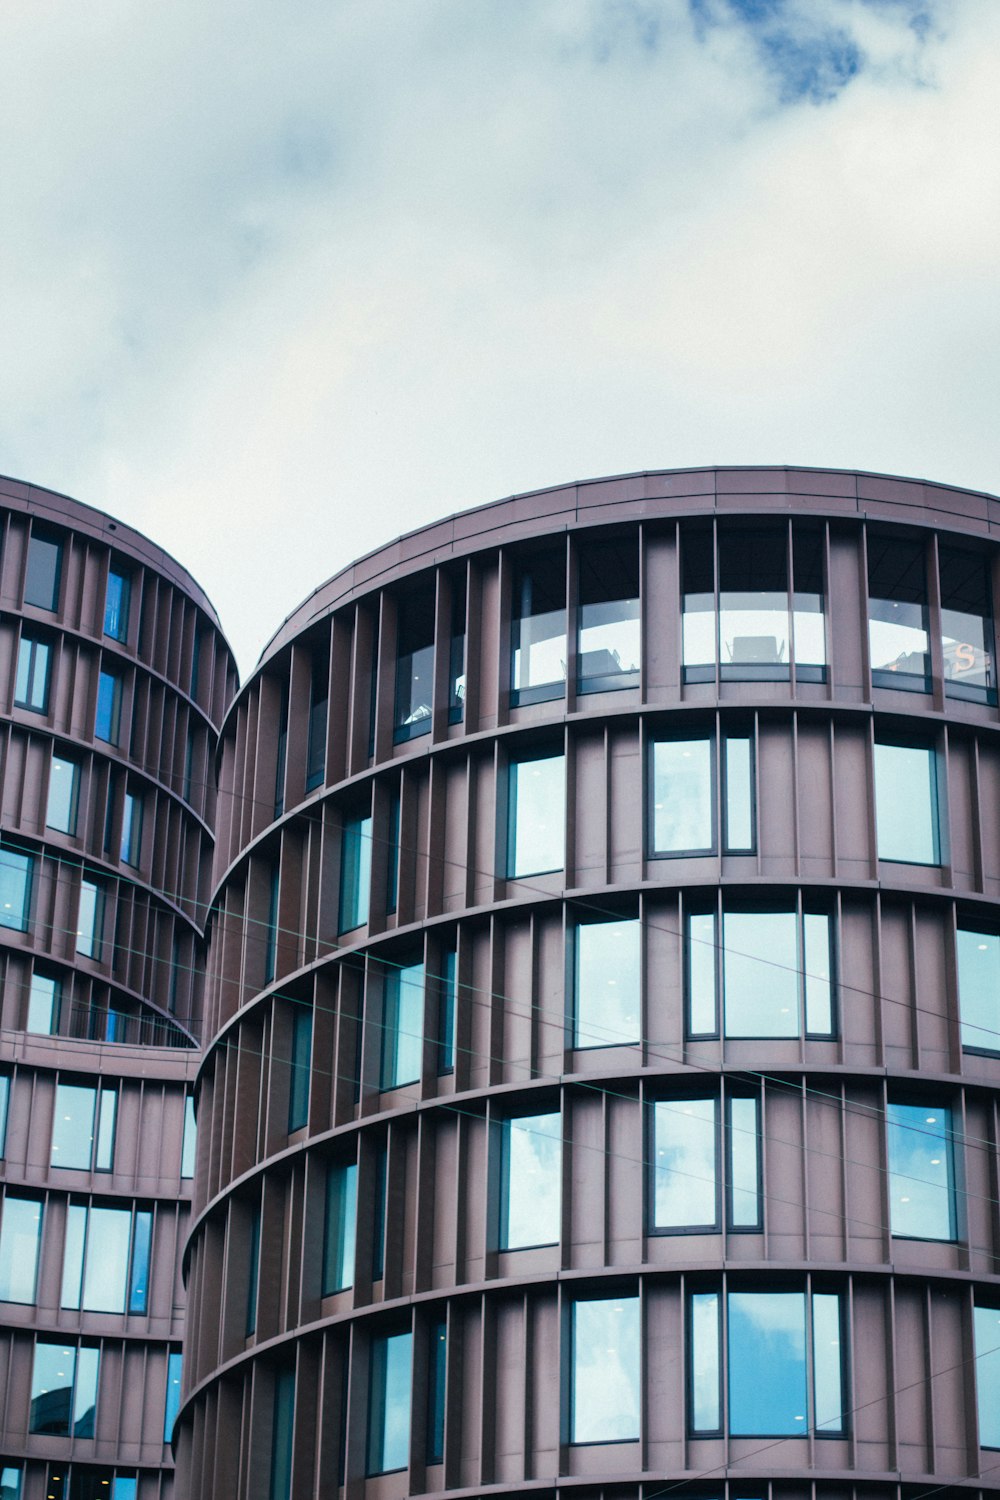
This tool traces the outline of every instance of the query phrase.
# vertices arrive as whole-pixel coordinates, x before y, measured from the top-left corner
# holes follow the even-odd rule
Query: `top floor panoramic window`
[[[54,612],[58,605],[62,558],[62,545],[59,540],[44,533],[33,531],[29,540],[24,587],[24,603]]]
[[[638,547],[635,538],[628,541],[595,542],[580,548],[577,661],[579,693],[608,691],[638,686],[641,648]]]
[[[560,548],[528,559],[515,571],[512,616],[512,656],[511,701],[514,705],[536,702],[562,696],[566,677],[567,642],[566,637],[566,570],[564,549]]]
[[[868,538],[869,642],[873,685],[926,692],[930,667],[926,570],[923,542],[870,532]]]
[[[431,727],[434,657],[434,592],[432,586],[427,586],[400,600],[398,614],[398,641],[395,690],[394,741],[399,743],[429,732]]]
[[[951,696],[992,703],[997,702],[991,580],[988,566],[983,556],[963,550],[942,546],[939,552],[942,654],[946,692]]]

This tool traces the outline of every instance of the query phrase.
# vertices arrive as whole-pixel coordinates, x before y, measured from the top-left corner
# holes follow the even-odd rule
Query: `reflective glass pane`
[[[147,1309],[152,1227],[152,1213],[148,1211],[136,1211],[134,1218],[129,1287],[128,1312],[138,1314],[145,1313]]]
[[[326,745],[328,723],[329,659],[325,652],[313,661],[310,686],[310,703],[307,734],[306,769],[305,790],[309,791],[322,784],[325,773]]]
[[[830,919],[826,914],[804,913],[803,919],[804,976],[806,1031],[812,1035],[832,1035],[834,1027]]]
[[[108,1171],[112,1169],[115,1134],[117,1099],[117,1092],[113,1089],[101,1088],[99,1098],[97,1142],[94,1157],[94,1166],[96,1171]]]
[[[126,1284],[128,1273],[132,1214],[126,1210],[90,1208],[83,1292],[83,1308],[94,1311],[123,1312],[125,1305]]]
[[[557,1112],[506,1120],[502,1128],[502,1173],[500,1249],[511,1249],[558,1243],[560,1236],[562,1135],[561,1115]]]
[[[396,672],[394,720],[395,738],[401,741],[429,731],[431,726],[434,661],[434,616],[435,602],[433,588],[424,588],[401,600],[399,604],[397,635],[398,642]]]
[[[32,1377],[29,1432],[61,1436],[70,1436],[77,1352],[75,1347],[38,1340],[35,1345]]]
[[[128,576],[111,569],[108,575],[103,629],[106,636],[118,641],[126,641],[128,636],[130,592],[130,580]]]
[[[728,1221],[731,1229],[757,1229],[762,1225],[760,1179],[760,1145],[759,1104],[756,1098],[731,1097],[728,1101],[728,1150],[729,1154],[728,1187]]]
[[[32,975],[28,1003],[27,1030],[40,1034],[53,1034],[58,1027],[61,989],[59,981],[49,976],[36,972]]]
[[[375,1474],[405,1468],[409,1464],[412,1355],[412,1334],[408,1332],[372,1340],[368,1448],[368,1473]]]
[[[715,573],[712,534],[710,530],[686,530],[682,536],[683,644],[683,662],[686,668],[704,668],[715,665],[716,659]]]
[[[446,1325],[444,1321],[433,1323],[429,1333],[428,1368],[428,1382],[427,1463],[437,1463],[442,1461],[444,1452],[444,1434],[446,1379]]]
[[[874,673],[890,673],[923,679],[929,670],[926,581],[923,543],[869,532],[868,539],[869,636],[871,666]]]
[[[33,864],[31,856],[19,853],[7,848],[0,848],[0,926],[26,932],[29,918]]]
[[[689,915],[687,926],[688,1029],[690,1036],[713,1035],[718,1031],[716,996],[716,919],[714,913]]]
[[[350,932],[368,921],[371,876],[372,820],[370,816],[345,821],[342,837],[339,924],[340,932]]]
[[[1000,1449],[1000,1309],[978,1306],[974,1309],[975,1371],[980,1446]]]
[[[245,1332],[248,1337],[255,1333],[257,1324],[257,1309],[259,1286],[261,1224],[260,1205],[255,1205],[252,1210],[248,1237],[248,1265]]]
[[[334,1166],[329,1169],[327,1180],[326,1212],[322,1295],[326,1296],[352,1286],[354,1282],[357,1205],[357,1165],[351,1164]]]
[[[640,1436],[640,1330],[639,1299],[633,1296],[575,1302],[572,1311],[571,1443],[634,1441]]]
[[[95,737],[116,746],[119,740],[121,704],[121,680],[116,674],[102,670],[99,675],[95,730]]]
[[[991,1052],[1000,1051],[1000,939],[997,935],[959,929],[957,936],[958,978],[962,1046],[966,1048]]]
[[[956,1234],[950,1110],[946,1108],[890,1103],[886,1108],[889,1168],[890,1217],[892,1234],[922,1239],[953,1240]]]
[[[188,1095],[185,1100],[185,1117],[182,1149],[181,1178],[190,1178],[194,1177],[196,1150],[197,1130],[193,1095]]]
[[[796,913],[727,913],[723,916],[725,1036],[730,1037],[796,1037],[799,1033],[799,961]]]
[[[824,537],[820,527],[797,524],[793,527],[793,626],[795,666],[823,666],[827,661],[824,610]]]
[[[403,967],[387,969],[385,974],[382,1049],[382,1089],[389,1089],[416,1081],[421,1077],[423,1060],[424,992],[424,964],[416,964]]]
[[[47,707],[50,648],[47,643],[23,636],[19,642],[15,690],[15,703],[38,712],[45,712]]]
[[[728,1297],[728,1372],[730,1433],[735,1436],[782,1435],[805,1435],[808,1430],[805,1331],[805,1294],[768,1292],[729,1292]],[[767,1380],[760,1376],[766,1370]]]
[[[621,688],[638,685],[641,644],[641,632],[639,602],[639,562],[637,540],[581,546],[579,554],[578,646],[578,679],[581,692]]]
[[[24,590],[24,602],[46,610],[55,610],[58,602],[62,547],[60,543],[34,533],[29,539]]]
[[[295,1010],[292,1020],[288,1128],[290,1133],[304,1126],[308,1119],[310,1082],[311,1078],[312,1010],[300,1006]]]
[[[76,937],[76,950],[78,954],[93,958],[100,958],[103,921],[103,891],[93,881],[83,880],[81,884],[78,911],[78,923]]]
[[[0,1463],[0,1500],[21,1500],[22,1490],[21,1486],[22,1474],[22,1468]]]
[[[10,1075],[0,1073],[0,1160],[5,1154],[10,1089]]]
[[[700,1293],[692,1295],[690,1302],[690,1360],[689,1385],[691,1408],[691,1427],[694,1432],[715,1432],[721,1430],[720,1301],[718,1293]]]
[[[92,1162],[96,1105],[96,1090],[92,1087],[61,1083],[57,1085],[52,1134],[51,1166],[89,1170]]]
[[[710,850],[714,847],[713,740],[706,738],[658,742],[653,744],[652,829],[653,853],[678,853]]]
[[[120,860],[137,869],[140,860],[142,822],[142,799],[132,793],[125,793],[123,805],[123,816],[120,846]]]
[[[76,1309],[81,1306],[88,1211],[86,1205],[70,1204],[67,1210],[64,1250],[61,1301],[63,1307]]]
[[[182,1368],[182,1356],[180,1352],[172,1352],[168,1354],[164,1426],[164,1442],[169,1444],[180,1403]]]
[[[515,578],[512,629],[512,689],[516,696],[538,689],[553,689],[562,684],[566,676],[566,628],[565,553],[561,551],[533,559],[529,565],[519,568]]]
[[[514,763],[510,766],[510,820],[508,850],[508,875],[514,878],[562,869],[564,864],[565,832],[565,778],[564,757],[560,755]]]
[[[42,1224],[42,1204],[35,1200],[7,1195],[0,1210],[0,1301],[30,1304],[35,1302],[38,1262]]]
[[[719,597],[721,660],[723,666],[747,666],[759,669],[787,670],[789,629],[787,562],[788,537],[786,529],[765,529],[721,533],[719,539]]]
[[[941,590],[941,616],[944,675],[947,683],[957,688],[976,688],[981,694],[996,686],[994,655],[991,582],[987,563],[980,555],[942,546],[939,555]]]
[[[749,738],[726,737],[724,741],[725,813],[725,845],[727,852],[752,852],[755,846],[754,791],[752,743]]]
[[[813,1337],[813,1382],[815,1425],[817,1433],[835,1434],[844,1430],[840,1297],[836,1295],[815,1293],[812,1297]]]
[[[126,1476],[118,1475],[114,1478],[111,1488],[111,1500],[136,1500],[137,1494],[137,1478],[133,1476]]]
[[[95,1347],[85,1345],[80,1347],[78,1355],[73,1407],[73,1435],[80,1437],[94,1437],[99,1368],[99,1350]]]
[[[874,749],[875,793],[878,857],[884,860],[935,865],[941,863],[937,785],[937,753],[929,748],[876,743]]]
[[[439,993],[438,1060],[438,1074],[446,1074],[454,1071],[456,1054],[455,1031],[457,996],[457,953],[453,948],[442,952],[440,963]]]
[[[653,1165],[654,1169],[654,1226],[659,1229],[717,1229],[719,1216],[717,1171],[718,1153],[718,1103],[715,1099],[656,1101],[654,1105]]]
[[[47,804],[46,823],[49,828],[71,834],[76,832],[77,807],[79,780],[79,768],[75,762],[53,755],[51,762]]]
[[[640,963],[641,947],[641,928],[637,918],[617,921],[585,924],[576,929],[574,1046],[584,1048],[635,1043],[641,1039]]]
[[[274,1413],[272,1435],[272,1453],[269,1500],[289,1500],[291,1489],[293,1446],[295,1392],[295,1375],[293,1370],[287,1369],[279,1371],[275,1382]]]

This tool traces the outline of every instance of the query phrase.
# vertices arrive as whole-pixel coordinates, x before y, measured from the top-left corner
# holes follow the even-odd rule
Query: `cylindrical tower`
[[[0,1493],[4,1500],[164,1500],[173,1494],[171,1431],[179,1397],[184,1295],[178,1260],[187,1233],[194,1162],[193,1086],[201,1031],[206,901],[209,894],[217,730],[237,679],[212,606],[186,572],[140,534],[85,505],[13,480],[0,480],[0,755],[0,1028]]]
[[[187,1251],[190,1314],[177,1467],[190,1500],[433,1495],[725,1496],[727,1500],[887,1500],[1000,1490],[1000,1118],[1000,748],[994,634],[1000,567],[1000,500],[916,481],[815,470],[715,470],[638,474],[519,496],[408,535],[330,580],[284,623],[230,710],[223,731],[195,1217]]]

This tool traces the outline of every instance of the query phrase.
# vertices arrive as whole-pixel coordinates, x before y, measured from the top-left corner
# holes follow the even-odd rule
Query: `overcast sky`
[[[0,7],[0,471],[68,492],[137,526],[185,562],[216,603],[245,675],[281,619],[324,577],[402,530],[518,490],[633,469],[724,463],[794,463],[879,469],[1000,491],[1000,0],[168,0],[5,0]]]

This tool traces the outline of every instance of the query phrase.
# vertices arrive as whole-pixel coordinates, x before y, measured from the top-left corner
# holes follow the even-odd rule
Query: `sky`
[[[324,578],[402,531],[511,493],[605,474],[709,464],[796,464],[873,469],[1000,491],[1000,89],[1000,0],[169,0],[5,0],[0,7],[0,472],[66,492],[139,528],[183,561],[214,601],[245,676],[284,617]]]

